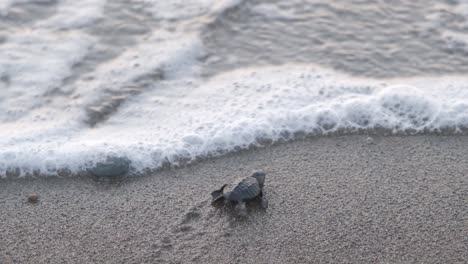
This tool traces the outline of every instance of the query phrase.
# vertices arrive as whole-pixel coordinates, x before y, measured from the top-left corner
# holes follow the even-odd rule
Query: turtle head
[[[218,190],[216,190],[211,193],[212,199],[211,205],[218,205],[224,201],[225,200],[224,191],[225,187],[226,189],[227,184],[225,184]]]
[[[254,177],[258,182],[261,188],[262,186],[262,189],[265,181],[266,173],[262,171],[256,171],[250,176],[253,177]]]

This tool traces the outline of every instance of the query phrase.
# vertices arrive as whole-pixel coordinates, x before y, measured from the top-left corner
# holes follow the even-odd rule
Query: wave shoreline
[[[468,77],[442,74],[455,73],[464,65],[461,54],[466,47],[462,33],[456,30],[466,21],[453,21],[440,15],[452,10],[454,14],[463,14],[464,3],[441,4],[418,1],[395,6],[384,2],[370,1],[363,5],[350,4],[346,9],[340,1],[313,2],[306,4],[296,1],[280,4],[234,0],[158,1],[153,0],[111,1],[45,1],[25,0],[0,6],[0,16],[11,23],[0,29],[0,55],[0,89],[4,93],[0,101],[0,175],[78,174],[106,161],[110,157],[128,159],[132,163],[122,162],[120,174],[130,168],[135,173],[166,166],[182,164],[205,157],[214,156],[252,147],[309,136],[352,134],[465,134],[468,126]],[[375,78],[392,69],[388,76],[413,76],[435,73],[430,77],[381,79]],[[412,33],[422,38],[405,35],[408,18],[415,20],[417,31]],[[385,12],[373,19],[377,13],[367,11],[365,16],[354,16],[364,7]],[[355,77],[354,64],[359,72],[366,71],[375,77]],[[279,38],[275,34],[283,27],[287,29]],[[261,53],[255,50],[255,45],[261,47]],[[326,23],[313,23],[318,18]],[[372,31],[362,33],[361,27]],[[411,60],[404,52],[411,52]],[[392,16],[392,11],[403,16]],[[444,58],[443,63],[434,58]]]
[[[245,148],[240,148],[227,152],[212,153],[204,156],[197,156],[193,158],[184,157],[176,158],[172,161],[166,160],[158,167],[148,167],[138,170],[132,167],[132,160],[125,156],[116,154],[112,155],[107,155],[79,171],[73,172],[67,168],[60,168],[52,172],[43,173],[39,170],[23,172],[18,168],[8,168],[6,173],[0,174],[0,180],[19,180],[23,179],[28,180],[44,178],[92,178],[98,181],[121,181],[127,178],[151,176],[168,170],[181,169],[188,167],[197,166],[198,164],[217,160],[256,151],[267,151],[271,148],[276,148],[282,145],[300,144],[297,142],[302,142],[306,143],[323,139],[336,139],[338,143],[341,138],[352,138],[362,141],[369,145],[373,145],[380,140],[387,138],[403,138],[408,137],[437,139],[438,138],[468,138],[468,129],[461,132],[453,133],[453,130],[427,133],[393,133],[390,131],[373,131],[347,132],[319,135],[299,135],[292,139],[282,139],[274,142],[270,140],[260,141]]]

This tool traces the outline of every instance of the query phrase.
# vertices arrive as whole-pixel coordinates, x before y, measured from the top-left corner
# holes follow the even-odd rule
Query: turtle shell
[[[253,199],[258,196],[259,196],[262,191],[262,188],[257,179],[253,177],[248,177],[239,182],[238,184],[233,186],[233,188],[232,189],[230,185],[230,190],[226,190],[225,195],[225,196],[229,201],[234,202],[240,202]]]

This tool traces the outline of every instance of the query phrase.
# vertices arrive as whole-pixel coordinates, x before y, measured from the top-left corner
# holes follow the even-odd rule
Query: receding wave
[[[112,158],[120,158],[119,162],[125,161],[128,171],[135,174],[167,165],[178,165],[195,161],[199,158],[217,156],[230,152],[311,135],[315,136],[354,133],[410,134],[430,133],[462,134],[468,131],[468,80],[460,77],[406,79],[386,81],[352,78],[346,75],[308,65],[286,65],[277,67],[255,67],[226,73],[207,80],[187,78],[160,81],[159,87],[138,95],[126,102],[105,122],[94,127],[78,122],[70,127],[60,127],[51,116],[42,128],[33,123],[13,135],[2,132],[0,174],[4,176],[10,175],[62,175],[65,170],[72,174],[88,171]]]
[[[203,32],[244,8],[250,8],[251,1],[170,1],[132,0],[132,10],[121,9],[128,1],[93,1],[94,5],[73,1],[8,1],[0,6],[0,16],[10,23],[10,27],[0,26],[0,166],[0,178],[36,176],[71,176],[85,173],[102,176],[139,174],[169,166],[176,166],[245,149],[311,136],[336,135],[357,133],[390,135],[395,134],[409,135],[427,133],[468,134],[468,78],[454,75],[431,77],[379,79],[360,74],[363,78],[353,77],[325,63],[282,58],[281,63],[268,62],[256,63],[256,56],[246,63],[235,63],[244,52],[234,49],[215,55]],[[462,54],[466,48],[465,35],[454,29],[443,34],[452,52]],[[294,16],[271,4],[252,7],[255,12],[272,19],[287,20]],[[222,64],[231,66],[210,72],[207,68]],[[340,65],[340,57],[334,56],[333,62]],[[450,70],[441,73],[457,73]]]

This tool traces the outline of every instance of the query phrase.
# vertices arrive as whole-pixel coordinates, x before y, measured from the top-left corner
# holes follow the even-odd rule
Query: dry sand
[[[120,183],[98,182],[90,178],[18,180],[0,180],[0,263],[468,263],[468,136],[375,137],[373,145],[367,142],[367,136],[338,137],[311,139],[233,154],[180,169],[162,171],[152,176],[127,179]],[[265,193],[270,205],[265,211],[254,204],[250,206],[247,217],[241,217],[229,210],[216,210],[210,204],[210,192],[224,183],[249,174],[253,169],[263,169],[268,173]],[[41,197],[37,204],[27,203],[27,195],[36,193]]]

